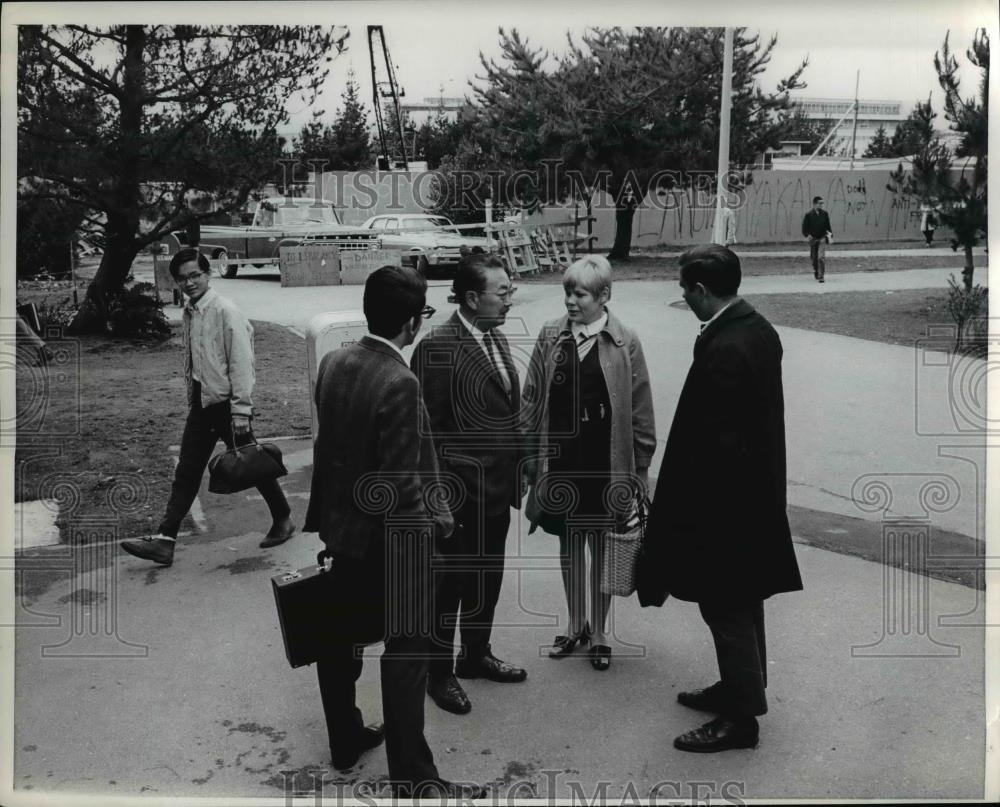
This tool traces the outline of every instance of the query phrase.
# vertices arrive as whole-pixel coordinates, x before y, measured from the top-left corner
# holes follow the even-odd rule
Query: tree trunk
[[[963,248],[965,260],[965,265],[962,273],[964,285],[967,292],[971,292],[973,287],[974,259],[973,258],[973,247],[969,244],[965,244]]]
[[[99,268],[87,291],[86,297],[69,328],[70,333],[93,333],[106,331],[109,293],[122,289],[138,251],[137,239],[140,223],[139,208],[141,199],[143,110],[144,76],[143,55],[147,34],[143,26],[129,25],[126,29],[122,95],[119,101],[118,135],[116,150],[121,169],[115,181],[112,207],[106,211],[105,249]]]
[[[635,210],[633,204],[628,206],[616,208],[615,220],[616,224],[615,236],[613,246],[609,254],[609,259],[628,260],[629,256],[632,237],[632,228]]]
[[[88,287],[85,298],[68,329],[70,334],[95,333],[106,333],[108,308],[108,294],[122,288],[137,254],[134,236],[126,233],[118,233],[115,237],[110,234],[97,272]]]

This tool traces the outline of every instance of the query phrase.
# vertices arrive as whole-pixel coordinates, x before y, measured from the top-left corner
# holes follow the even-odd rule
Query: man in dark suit
[[[768,321],[737,295],[741,277],[739,258],[726,247],[711,245],[691,248],[680,257],[680,283],[685,301],[703,325],[694,347],[694,358],[678,403],[661,466],[647,532],[648,561],[656,571],[661,594],[697,603],[714,639],[721,680],[706,689],[678,694],[681,704],[719,715],[716,719],[675,739],[674,746],[685,751],[710,752],[757,746],[759,729],[756,717],[767,712],[763,600],[776,593],[802,589],[786,513],[785,443],[780,338]]]
[[[826,246],[832,241],[832,230],[829,215],[824,208],[824,201],[821,196],[817,196],[812,199],[813,207],[803,216],[802,227],[802,233],[810,246],[810,257],[814,272],[815,279],[821,283],[825,282],[825,258]]]
[[[385,638],[385,651],[381,659],[381,681],[387,762],[395,794],[403,796],[466,798],[481,795],[480,789],[441,780],[424,735],[424,694],[429,646],[431,593],[430,548],[433,538],[447,538],[454,525],[446,507],[436,509],[428,488],[438,484],[438,470],[418,381],[407,365],[400,350],[413,341],[425,314],[426,282],[414,269],[386,266],[368,276],[363,302],[369,333],[357,343],[326,355],[320,364],[315,395],[319,424],[314,453],[314,467],[306,530],[318,531],[332,560],[331,627],[327,656],[316,665],[334,768],[352,768],[363,752],[382,743],[383,727],[375,725],[365,727],[355,703],[355,684],[361,673],[363,643]]]
[[[456,534],[438,547],[435,559],[434,655],[429,666],[428,693],[441,708],[460,715],[469,712],[472,704],[456,678],[483,678],[498,682],[520,682],[526,680],[526,672],[495,657],[489,641],[503,578],[506,540],[512,507],[520,507],[521,496],[517,467],[522,451],[519,423],[520,385],[506,337],[498,330],[511,306],[514,289],[510,278],[497,256],[470,253],[460,260],[453,283],[459,308],[447,322],[433,329],[415,346],[411,366],[420,381],[442,470],[450,472],[459,489],[452,505]],[[460,625],[461,641],[457,666],[452,661],[457,621]]]

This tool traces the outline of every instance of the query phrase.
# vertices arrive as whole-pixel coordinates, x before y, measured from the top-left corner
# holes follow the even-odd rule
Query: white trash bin
[[[328,353],[359,341],[367,332],[367,326],[363,311],[325,312],[312,318],[306,330],[306,341],[310,404],[312,424],[312,435],[314,442],[318,432],[318,415],[315,403],[315,392],[319,366],[323,357]]]

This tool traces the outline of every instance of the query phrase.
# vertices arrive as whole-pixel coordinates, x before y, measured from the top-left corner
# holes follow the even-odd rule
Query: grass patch
[[[90,336],[49,341],[50,347],[59,349],[58,358],[47,371],[19,364],[17,370],[17,431],[15,501],[43,498],[63,498],[59,527],[65,527],[68,519],[96,518],[107,522],[115,512],[107,498],[116,483],[136,484],[141,494],[118,519],[119,537],[137,535],[157,526],[173,478],[174,458],[167,446],[179,444],[187,409],[183,370],[181,325],[173,324],[171,338],[161,342]],[[255,431],[259,437],[308,435],[311,424],[304,341],[280,325],[254,321],[257,377],[255,393]]]

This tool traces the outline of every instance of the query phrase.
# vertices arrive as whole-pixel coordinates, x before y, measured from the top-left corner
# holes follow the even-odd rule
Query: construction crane
[[[397,83],[382,26],[368,25],[367,29],[371,66],[373,94],[373,103],[379,138],[380,152],[378,159],[378,168],[382,170],[399,169],[408,170],[402,113],[399,100],[406,93]],[[389,147],[387,126],[392,128],[397,136],[397,141],[401,154],[397,157],[389,154]],[[387,111],[391,114],[392,120],[385,121]],[[390,109],[386,110],[383,102],[387,100]],[[381,77],[383,71],[385,76]]]

